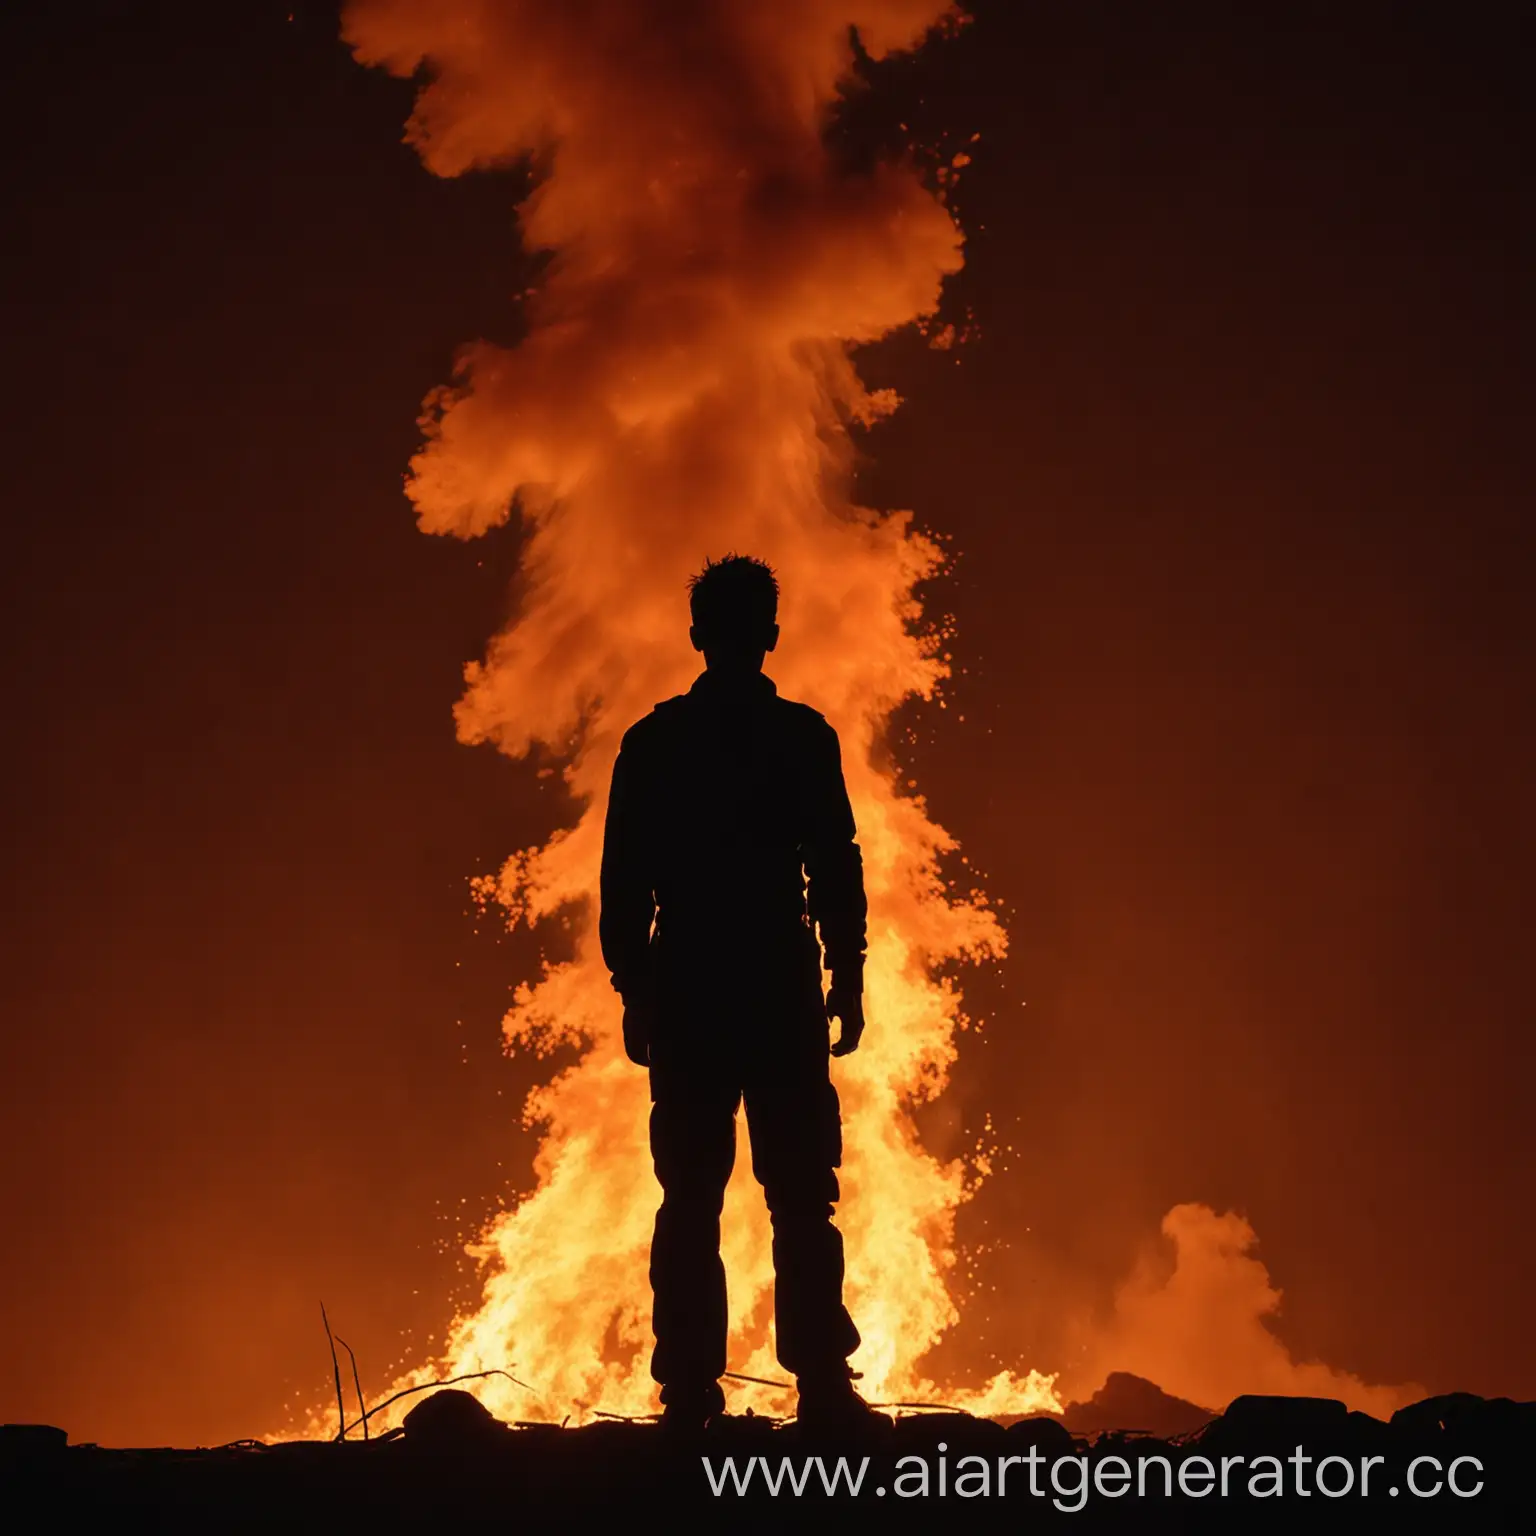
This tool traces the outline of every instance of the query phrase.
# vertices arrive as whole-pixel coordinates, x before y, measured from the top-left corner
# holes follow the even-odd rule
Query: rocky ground
[[[129,1528],[138,1531],[509,1529],[602,1530],[667,1523],[770,1530],[779,1526],[984,1531],[1042,1524],[1058,1530],[1536,1530],[1536,1404],[1458,1395],[1428,1399],[1381,1422],[1322,1399],[1241,1397],[1214,1418],[1129,1377],[1119,1377],[1064,1416],[1002,1423],[945,1412],[882,1417],[855,1433],[810,1438],[796,1425],[749,1417],[723,1419],[698,1436],[678,1437],[650,1422],[602,1421],[579,1428],[498,1424],[468,1394],[444,1389],[421,1401],[399,1431],[367,1441],[240,1444],[213,1449],[116,1449],[68,1444],[64,1431],[43,1426],[0,1427],[0,1506],[9,1530]]]

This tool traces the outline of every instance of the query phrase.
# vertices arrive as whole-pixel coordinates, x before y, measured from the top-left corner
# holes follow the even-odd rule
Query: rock
[[[1024,1453],[1031,1447],[1035,1447],[1048,1457],[1074,1454],[1076,1443],[1072,1434],[1057,1417],[1046,1415],[1037,1415],[1016,1420],[1005,1430],[1010,1449],[1018,1453]]]
[[[930,1445],[944,1440],[970,1443],[995,1437],[1000,1440],[1004,1432],[994,1421],[956,1412],[916,1412],[902,1415],[896,1419],[894,1433],[897,1443],[904,1445]]]
[[[1126,1372],[1113,1372],[1088,1401],[1066,1405],[1061,1422],[1074,1435],[1093,1436],[1113,1431],[1141,1431],[1162,1439],[1194,1432],[1215,1418],[1214,1411],[1167,1394],[1152,1382]]]
[[[1363,1441],[1380,1441],[1392,1438],[1393,1431],[1388,1423],[1363,1412],[1352,1410],[1346,1416],[1347,1434]]]
[[[1485,1400],[1474,1394],[1458,1392],[1431,1397],[1397,1410],[1390,1421],[1394,1430],[1414,1434],[1434,1434],[1444,1430],[1454,1430],[1458,1425],[1476,1417],[1485,1406]]]
[[[1341,1438],[1349,1433],[1349,1410],[1343,1402],[1335,1399],[1258,1395],[1243,1395],[1233,1400],[1202,1438],[1202,1444],[1228,1441],[1260,1446],[1316,1443]]]
[[[0,1459],[17,1460],[50,1455],[64,1451],[68,1444],[68,1435],[64,1429],[44,1424],[0,1424]]]
[[[497,1419],[470,1393],[455,1388],[435,1392],[421,1401],[405,1415],[403,1422],[407,1444],[446,1448],[469,1445],[483,1445],[486,1441],[499,1438],[508,1433],[507,1426]]]

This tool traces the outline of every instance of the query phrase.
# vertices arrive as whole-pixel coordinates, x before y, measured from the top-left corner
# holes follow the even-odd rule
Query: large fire
[[[431,171],[446,176],[533,156],[537,181],[519,210],[528,246],[553,253],[517,347],[474,343],[428,408],[408,487],[423,530],[473,538],[519,514],[525,527],[520,611],[468,677],[457,711],[459,736],[517,756],[552,747],[583,810],[576,825],[513,857],[483,891],[516,922],[569,924],[574,952],[519,991],[504,1028],[513,1049],[577,1043],[580,1059],[530,1098],[525,1119],[542,1131],[537,1188],[483,1234],[484,1298],[453,1325],[441,1373],[509,1369],[537,1395],[493,1375],[475,1388],[496,1413],[524,1419],[653,1409],[646,1254],[658,1195],[646,1145],[647,1083],[621,1052],[618,1005],[596,950],[593,920],[607,784],[620,733],[658,700],[687,688],[698,667],[686,640],[686,578],[709,557],[740,549],[771,561],[781,577],[783,641],[769,668],[785,695],[814,704],[840,730],[872,907],[865,1045],[836,1069],[846,1117],[841,1224],[849,1258],[848,1302],[866,1341],[853,1362],[872,1401],[933,1397],[920,1361],[958,1317],[949,1287],[955,1211],[968,1193],[966,1168],[930,1157],[916,1137],[910,1108],[945,1087],[962,1001],[938,966],[1000,954],[1005,937],[984,900],[948,889],[937,863],[953,842],[871,758],[891,709],[913,695],[929,697],[948,672],[940,635],[924,625],[913,587],[940,567],[940,550],[901,513],[877,514],[850,501],[851,426],[887,415],[899,402],[861,384],[852,349],[935,312],[944,278],[960,267],[962,236],[939,193],[908,163],[844,169],[823,143],[828,117],[855,70],[851,29],[872,58],[915,47],[957,17],[939,0],[698,0],[694,3],[353,0],[344,27],[359,60],[404,76],[426,71],[407,136]],[[774,1380],[769,1228],[743,1156],[728,1195],[724,1248],[731,1283],[733,1372]],[[945,1398],[982,1413],[1057,1408],[1051,1379],[1033,1372]],[[768,1412],[791,1401],[773,1388],[733,1383],[738,1402]]]
[[[732,549],[768,559],[781,576],[783,640],[770,668],[783,693],[818,707],[840,730],[870,895],[869,1029],[860,1052],[834,1065],[844,1108],[843,1227],[850,1307],[865,1340],[853,1362],[871,1401],[934,1399],[984,1414],[1060,1409],[1055,1376],[1004,1373],[968,1388],[926,1380],[923,1359],[956,1322],[954,1217],[987,1164],[940,1163],[919,1144],[911,1110],[944,1089],[963,1015],[951,963],[1000,956],[1005,935],[983,898],[954,891],[939,871],[954,842],[875,760],[880,734],[903,699],[932,697],[949,672],[942,634],[925,622],[914,590],[943,560],[906,513],[876,513],[852,503],[853,428],[891,414],[899,401],[860,382],[854,349],[935,314],[944,280],[960,267],[962,238],[941,192],[904,159],[854,170],[830,151],[823,131],[855,74],[855,44],[873,59],[916,48],[959,18],[937,0],[350,0],[345,31],[360,61],[423,80],[407,137],[437,175],[530,161],[535,183],[519,209],[527,246],[549,254],[519,345],[466,347],[453,383],[429,399],[407,487],[423,530],[471,539],[518,515],[524,532],[517,616],[468,674],[456,716],[461,740],[556,756],[582,814],[575,825],[512,857],[478,894],[515,924],[548,925],[565,953],[517,993],[504,1027],[512,1050],[574,1047],[575,1063],[530,1096],[524,1119],[541,1135],[536,1188],[482,1233],[483,1296],[453,1324],[442,1358],[398,1380],[390,1391],[477,1372],[476,1392],[503,1418],[553,1420],[653,1410],[646,1255],[658,1196],[647,1149],[648,1084],[621,1051],[619,1006],[597,953],[594,920],[607,782],[622,730],[696,675],[686,636],[686,577]],[[1064,1384],[1085,1396],[1113,1369],[1135,1369],[1211,1408],[1246,1390],[1324,1392],[1380,1414],[1415,1395],[1292,1357],[1266,1325],[1280,1303],[1242,1217],[1187,1203],[1163,1222],[1176,1254],[1170,1273],[1139,1269],[1083,1337]],[[728,1195],[723,1243],[731,1284],[731,1364],[733,1408],[791,1409],[773,1352],[769,1229],[743,1155]]]

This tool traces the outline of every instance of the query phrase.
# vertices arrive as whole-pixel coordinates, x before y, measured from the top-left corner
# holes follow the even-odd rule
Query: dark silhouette
[[[863,1031],[862,995],[866,916],[861,860],[835,732],[818,712],[781,698],[761,667],[778,640],[776,579],[768,565],[729,555],[691,582],[692,642],[707,664],[689,692],[660,704],[626,733],[615,767],[603,851],[600,934],[603,955],[624,1002],[624,1041],[629,1059],[650,1069],[652,1154],[663,1193],[650,1256],[656,1344],[652,1365],[669,1423],[702,1424],[722,1410],[727,1337],[726,1279],[719,1252],[722,1199],[734,1163],[736,1107],[745,1102],[754,1175],[762,1185],[772,1221],[778,1357],[799,1383],[801,1420],[839,1420],[869,1412],[852,1387],[847,1361],[860,1337],[842,1302],[843,1240],[832,1222],[841,1156],[840,1103],[829,1076],[829,1019],[840,1021],[835,1056],[854,1051]],[[823,955],[832,983],[824,999],[821,978]]]

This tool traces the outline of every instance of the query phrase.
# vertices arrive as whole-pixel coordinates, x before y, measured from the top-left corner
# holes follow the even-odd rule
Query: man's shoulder
[[[621,740],[621,750],[641,750],[658,739],[680,722],[686,709],[688,695],[684,694],[661,701],[654,706],[650,712],[633,723],[625,732]]]
[[[808,704],[777,696],[773,703],[784,728],[812,738],[836,738],[835,730],[825,716]]]
[[[694,694],[683,693],[657,703],[649,713],[633,723],[622,737],[621,750],[640,754],[678,735],[686,735],[697,723],[697,717],[709,711]],[[809,743],[837,743],[837,733],[826,717],[810,705],[775,694],[765,701],[767,715],[774,728],[785,735]]]

